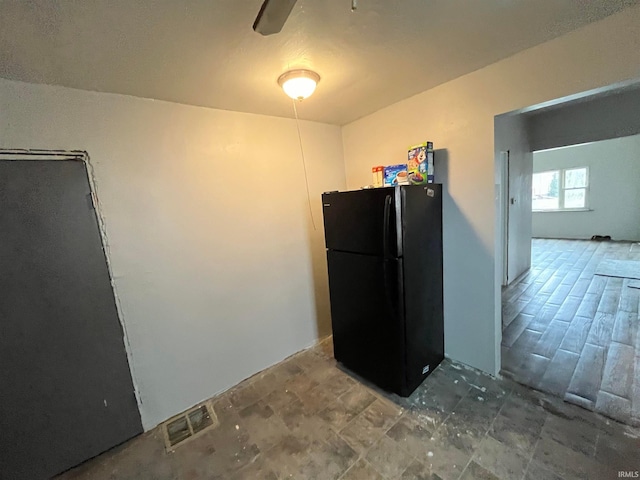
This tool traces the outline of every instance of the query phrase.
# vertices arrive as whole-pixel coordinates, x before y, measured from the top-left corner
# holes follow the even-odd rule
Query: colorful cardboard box
[[[373,187],[382,187],[383,185],[384,167],[382,166],[374,166],[376,167],[372,167],[373,185]]]
[[[407,165],[405,164],[398,164],[384,167],[384,186],[407,185],[409,184],[408,178]]]
[[[425,142],[420,144],[409,147],[408,152],[407,172],[408,176],[408,180],[410,184],[419,184],[434,183],[434,171],[433,142]]]

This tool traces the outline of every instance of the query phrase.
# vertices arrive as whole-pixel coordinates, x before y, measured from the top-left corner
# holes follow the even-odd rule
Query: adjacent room
[[[0,479],[361,479],[522,480],[635,477],[640,469],[640,337],[638,327],[640,240],[640,4],[635,0],[408,1],[358,0],[194,0],[136,1],[8,0],[0,2],[0,443]]]
[[[640,423],[640,391],[637,385],[637,359],[640,355],[637,342],[640,266],[638,254],[640,243],[640,124],[634,109],[640,100],[640,88],[632,84],[524,113],[532,167],[529,175],[531,199],[523,213],[523,222],[531,221],[531,268],[511,281],[503,292],[503,372],[521,383],[551,393],[590,410],[594,410],[628,424]]]

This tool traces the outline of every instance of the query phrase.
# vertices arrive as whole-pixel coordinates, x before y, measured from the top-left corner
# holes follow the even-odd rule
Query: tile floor
[[[447,360],[443,362],[411,397],[405,399],[384,393],[360,382],[337,367],[332,357],[330,341],[302,352],[244,382],[212,400],[220,425],[180,446],[172,453],[166,453],[161,431],[157,428],[60,476],[57,480],[228,479],[399,480],[403,479],[442,480],[528,480],[587,479],[602,480],[619,478],[618,472],[640,471],[640,430],[620,424],[545,394],[536,392],[507,379],[495,379]]]
[[[601,413],[629,424],[640,425],[640,338],[638,334],[640,289],[630,287],[630,279],[594,275],[601,261],[607,259],[640,261],[640,243],[534,239],[532,246],[532,267],[527,273],[503,291],[503,324],[502,363],[503,373],[523,384],[557,395],[567,401]]]

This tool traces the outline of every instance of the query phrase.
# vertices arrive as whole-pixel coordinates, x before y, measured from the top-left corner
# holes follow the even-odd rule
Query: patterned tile
[[[429,450],[429,446],[433,436],[431,432],[414,419],[404,415],[385,435],[397,442],[399,446],[412,456],[420,458],[426,458]]]
[[[359,386],[355,386],[341,397],[332,402],[317,415],[328,423],[331,427],[338,431],[345,427],[348,423],[376,400],[375,396],[365,389]]]
[[[460,480],[501,480],[501,479],[489,471],[484,468],[474,461],[471,461],[465,470]]]
[[[533,458],[544,467],[562,477],[574,478],[601,479],[611,478],[610,472],[604,467],[591,458],[557,442],[548,436],[543,434],[538,442]]]
[[[429,441],[426,454],[416,458],[444,480],[457,480],[460,476],[471,458],[471,454],[458,448],[450,442],[450,438],[437,432],[434,436],[432,440]]]
[[[474,461],[499,478],[508,479],[522,478],[527,468],[532,452],[531,450],[526,454],[489,436],[485,437],[474,456]]]
[[[389,430],[402,414],[402,410],[389,404],[386,400],[377,399],[356,418],[343,429],[340,431],[340,435],[357,451],[362,455],[383,435]]]
[[[211,400],[220,425],[178,447],[170,454],[165,452],[161,429],[155,429],[60,476],[58,480],[160,480],[239,479],[278,480],[292,478],[322,480],[513,480],[554,480],[575,478],[614,479],[620,469],[635,471],[640,447],[640,431],[617,423],[506,379],[496,379],[446,359],[408,400],[388,394],[361,382],[336,367],[325,345],[292,357]],[[566,281],[549,276],[535,287],[539,290]]]
[[[361,459],[345,473],[341,480],[385,480],[375,469],[364,460]]]
[[[445,480],[440,476],[437,473],[433,472],[431,467],[428,467],[424,464],[416,460],[414,460],[404,472],[400,478],[400,480]]]
[[[575,451],[590,457],[594,457],[597,437],[599,433],[598,429],[578,419],[568,419],[553,415],[549,415],[542,431],[542,434],[547,436],[557,442]]]
[[[388,436],[383,435],[373,446],[367,453],[366,460],[380,473],[386,478],[395,478],[402,474],[407,468],[414,458],[411,454],[407,453],[400,445]]]
[[[504,373],[518,382],[561,397],[565,400],[631,425],[640,425],[640,388],[634,383],[639,375],[634,375],[634,358],[640,358],[640,342],[638,334],[640,290],[629,288],[627,279],[594,275],[598,266],[603,259],[633,260],[628,242],[596,242],[576,240],[532,239],[532,265],[529,272],[503,290],[503,350],[502,365]]]
[[[535,460],[532,460],[529,465],[524,480],[564,480],[559,475],[548,469],[543,466],[543,464]]]

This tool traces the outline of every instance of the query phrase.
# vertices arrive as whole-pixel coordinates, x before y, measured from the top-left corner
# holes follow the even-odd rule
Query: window
[[[536,173],[533,174],[532,189],[532,211],[538,211],[580,210],[587,208],[588,186],[588,167],[579,167],[577,168],[561,169]]]

